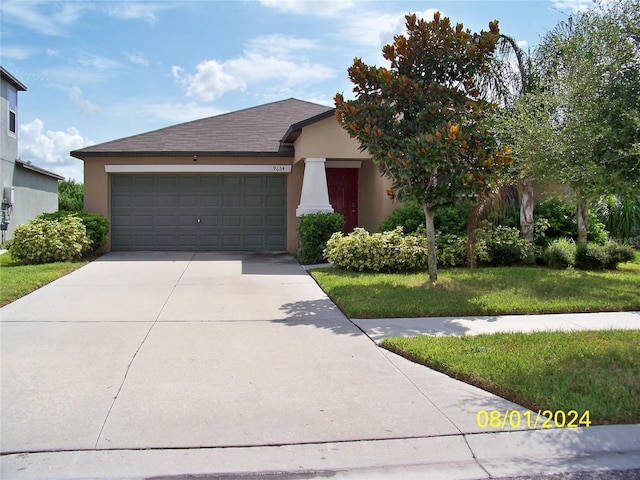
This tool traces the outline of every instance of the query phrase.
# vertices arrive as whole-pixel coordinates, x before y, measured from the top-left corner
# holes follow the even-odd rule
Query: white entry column
[[[329,198],[325,167],[326,158],[306,158],[303,179],[300,203],[296,211],[296,216],[300,216],[306,214],[322,212],[333,212],[334,210],[329,202]]]

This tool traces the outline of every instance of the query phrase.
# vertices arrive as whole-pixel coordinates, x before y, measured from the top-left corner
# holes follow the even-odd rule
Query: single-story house
[[[84,200],[85,210],[106,216],[110,221],[110,237],[105,250],[236,250],[295,251],[297,247],[297,222],[300,215],[322,211],[335,211],[345,215],[345,232],[359,225],[373,231],[390,213],[395,206],[386,193],[391,183],[378,173],[370,158],[340,125],[330,107],[292,98],[255,107],[185,123],[72,151],[71,155],[84,161]]]

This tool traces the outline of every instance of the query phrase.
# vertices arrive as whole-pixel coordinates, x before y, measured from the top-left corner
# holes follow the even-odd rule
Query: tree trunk
[[[579,198],[578,204],[576,212],[578,228],[578,243],[587,244],[588,213],[588,207],[587,202],[584,198]]]
[[[437,254],[435,242],[434,213],[432,210],[425,205],[422,206],[425,214],[426,220],[427,239],[428,249],[428,263],[429,279],[431,283],[437,282]]]
[[[530,255],[534,255],[534,201],[533,186],[530,180],[524,179],[519,183],[520,197],[520,219],[521,235],[530,243]]]

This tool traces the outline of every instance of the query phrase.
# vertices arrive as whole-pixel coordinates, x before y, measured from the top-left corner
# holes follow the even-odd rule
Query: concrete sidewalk
[[[358,327],[377,343],[388,337],[416,336],[473,335],[507,332],[564,331],[593,330],[625,329],[640,329],[640,312],[602,312],[596,313],[522,315],[509,315],[466,317],[397,318],[375,319],[350,319]]]
[[[15,302],[0,309],[0,477],[9,479],[154,478],[242,478],[259,474],[268,478],[487,478],[499,476],[607,469],[640,469],[640,425],[556,430],[479,427],[478,411],[525,411],[522,407],[399,357],[378,347],[338,310],[313,280],[289,255],[186,253],[111,253]]]

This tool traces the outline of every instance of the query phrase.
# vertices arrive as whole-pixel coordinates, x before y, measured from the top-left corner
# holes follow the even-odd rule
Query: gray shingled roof
[[[290,146],[281,145],[281,141],[292,125],[331,111],[329,107],[292,98],[255,107],[168,127],[161,129],[92,146],[71,152],[72,156],[82,159],[89,156],[105,156],[128,155],[144,156],[149,155],[175,155],[179,154],[194,155],[212,155],[291,156],[293,152]]]

